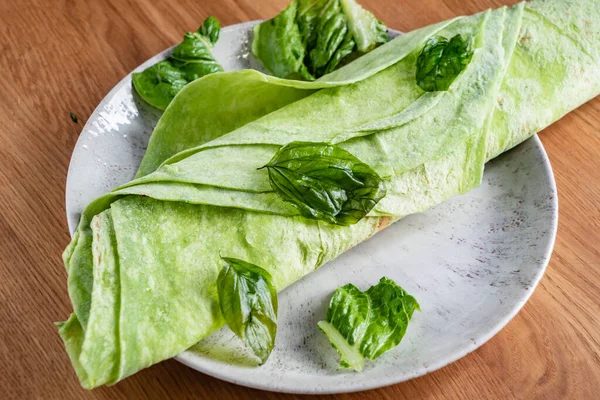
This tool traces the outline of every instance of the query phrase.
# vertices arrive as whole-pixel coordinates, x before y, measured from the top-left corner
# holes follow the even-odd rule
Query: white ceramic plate
[[[305,393],[327,393],[355,391],[384,386],[420,376],[461,358],[487,341],[511,320],[529,298],[543,274],[550,257],[556,232],[558,213],[555,183],[546,153],[536,136],[488,164],[482,185],[466,195],[456,197],[424,213],[407,217],[280,293],[279,327],[275,349],[267,363],[259,368],[248,366],[249,354],[228,329],[223,329],[176,358],[184,364],[218,378],[243,385],[274,391]],[[94,198],[131,179],[140,163],[152,130],[161,113],[146,105],[132,91],[131,78],[128,74],[103,100],[87,122],[74,150],[67,179],[66,206],[69,228],[73,233],[83,207]],[[390,277],[414,295],[421,304],[422,312],[415,314],[402,343],[375,361],[368,362],[362,374],[337,370],[338,355],[315,325],[324,317],[329,298],[338,286],[351,282],[364,289],[376,283],[382,275]],[[259,66],[248,52],[253,22],[225,27],[214,53],[227,71]],[[141,70],[169,55],[168,50],[147,61],[136,70]]]

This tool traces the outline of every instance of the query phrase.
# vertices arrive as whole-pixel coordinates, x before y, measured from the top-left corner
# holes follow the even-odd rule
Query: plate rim
[[[358,392],[380,388],[400,383],[423,376],[440,369],[464,357],[479,348],[497,334],[513,319],[529,300],[544,275],[549,264],[556,240],[559,215],[559,204],[556,183],[553,170],[547,153],[537,133],[528,140],[534,141],[534,146],[540,151],[543,162],[543,173],[546,177],[549,188],[555,194],[549,201],[553,210],[551,224],[549,228],[549,239],[544,250],[543,260],[534,278],[531,282],[530,289],[526,291],[515,301],[515,305],[486,334],[482,334],[467,346],[459,348],[448,356],[426,367],[422,367],[396,377],[382,378],[366,383],[347,384],[343,387],[326,388],[321,386],[310,389],[296,385],[290,388],[275,387],[249,379],[242,379],[220,372],[219,368],[198,364],[197,359],[203,357],[195,353],[187,350],[172,358],[199,372],[227,382],[256,389],[279,393],[304,394],[330,394]],[[131,84],[131,75],[148,67],[157,62],[167,58],[176,45],[174,45],[151,57],[131,71],[114,85],[93,110],[81,130],[70,157],[65,186],[65,209],[69,232],[72,237],[79,221],[69,219],[69,210],[74,208],[71,204],[69,193],[73,192],[73,183],[69,178],[75,167],[73,161],[76,151],[84,138],[82,133],[90,128],[92,117],[100,112],[104,107],[124,85]],[[226,26],[221,29],[226,32],[253,26],[263,20],[254,20]],[[388,28],[389,31],[400,34],[401,32]]]

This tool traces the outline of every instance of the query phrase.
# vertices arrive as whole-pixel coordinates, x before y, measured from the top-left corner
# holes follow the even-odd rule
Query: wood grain
[[[185,30],[194,30],[206,15],[216,15],[224,25],[273,16],[286,5],[287,0],[174,0],[167,2],[147,0],[78,1],[74,0],[0,0],[0,145],[0,399],[110,399],[161,398],[251,399],[300,398],[248,389],[216,380],[170,360],[154,366],[116,385],[87,392],[80,388],[53,323],[70,314],[65,271],[59,255],[69,240],[64,207],[65,178],[72,149],[83,124],[100,100],[125,74],[156,53],[177,42]],[[477,351],[447,367],[419,379],[373,391],[320,398],[328,399],[374,399],[513,398],[584,399],[599,398],[600,386],[600,99],[594,99],[540,134],[554,168],[560,197],[560,221],[555,250],[548,271],[527,305],[507,327]],[[360,1],[392,28],[407,31],[448,18],[506,4],[499,0],[406,0],[400,1],[366,0]],[[78,123],[71,122],[69,111],[80,117]]]

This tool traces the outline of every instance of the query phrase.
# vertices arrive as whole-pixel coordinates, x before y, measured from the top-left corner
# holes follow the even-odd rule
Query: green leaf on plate
[[[341,0],[342,8],[348,20],[349,29],[356,43],[357,49],[360,52],[365,53],[373,49],[376,45],[388,42],[387,30],[386,26],[371,13],[367,11],[354,0]]]
[[[325,143],[293,142],[281,147],[266,166],[272,188],[280,198],[296,207],[305,218],[317,219],[340,225],[351,225],[361,220],[387,193],[383,181],[375,171],[350,153],[337,146]]]
[[[196,32],[189,32],[185,34],[183,42],[177,45],[170,57],[150,67],[143,71],[132,74],[133,85],[137,92],[146,102],[155,107],[164,110],[183,87],[189,83],[203,76],[224,70],[212,55],[213,46],[218,39],[220,31],[219,21],[213,17],[208,17]]]
[[[459,74],[463,71],[470,61],[472,56],[472,51],[469,47],[469,43],[463,39],[461,35],[457,34],[449,40],[441,36],[436,36],[427,40],[424,47],[417,60],[417,64],[416,81],[419,87],[426,91],[446,91]]]
[[[272,19],[254,26],[254,39],[252,43],[252,52],[272,74],[278,77],[288,78],[294,78],[306,80],[315,80],[314,76],[309,72],[304,62],[307,51],[300,32],[299,27],[295,20],[297,13],[298,5],[297,1],[293,1],[290,5],[279,14]]]
[[[219,38],[220,34],[220,23],[218,19],[214,17],[210,16],[205,19],[205,20],[198,30],[198,33],[209,39],[212,45],[215,45]]]
[[[252,52],[272,74],[278,77],[295,79],[314,80],[334,70],[346,57],[371,51],[376,45],[387,42],[387,28],[369,12],[365,10],[354,0],[294,0],[280,14],[269,20],[255,26]]]
[[[410,320],[415,310],[420,310],[419,305],[415,299],[389,278],[383,277],[378,284],[363,292],[351,283],[337,289],[334,293],[329,305],[326,320],[318,322],[318,326],[325,334],[341,356],[340,367],[353,369],[360,372],[363,368],[365,359],[374,360],[385,352],[397,346],[403,338]]]
[[[261,359],[261,365],[267,360],[274,346],[277,327],[277,294],[270,274],[265,270],[255,265],[239,259],[222,257],[226,264],[218,275],[217,286],[221,311],[229,328],[250,347],[256,356]]]

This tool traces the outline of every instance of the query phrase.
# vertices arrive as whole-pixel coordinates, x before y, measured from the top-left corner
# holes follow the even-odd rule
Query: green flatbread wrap
[[[75,313],[58,327],[81,384],[87,388],[114,383],[150,365],[179,354],[224,325],[215,284],[221,265],[219,253],[248,261],[269,271],[279,291],[404,216],[424,210],[455,195],[467,192],[481,182],[485,162],[511,148],[600,93],[600,9],[595,1],[536,0],[426,27],[399,37],[314,82],[283,80],[249,70],[211,74],[188,84],[171,102],[154,131],[136,179],[89,204],[84,211],[77,229],[63,256],[68,273],[68,289]],[[270,186],[265,166],[281,146],[294,141],[335,143],[374,169],[384,180],[388,193],[367,216],[354,225],[340,226],[302,217],[294,207],[280,199]],[[415,63],[426,41],[437,34],[449,38],[458,34],[471,40],[473,55],[468,65],[445,92],[425,92],[415,83]]]

